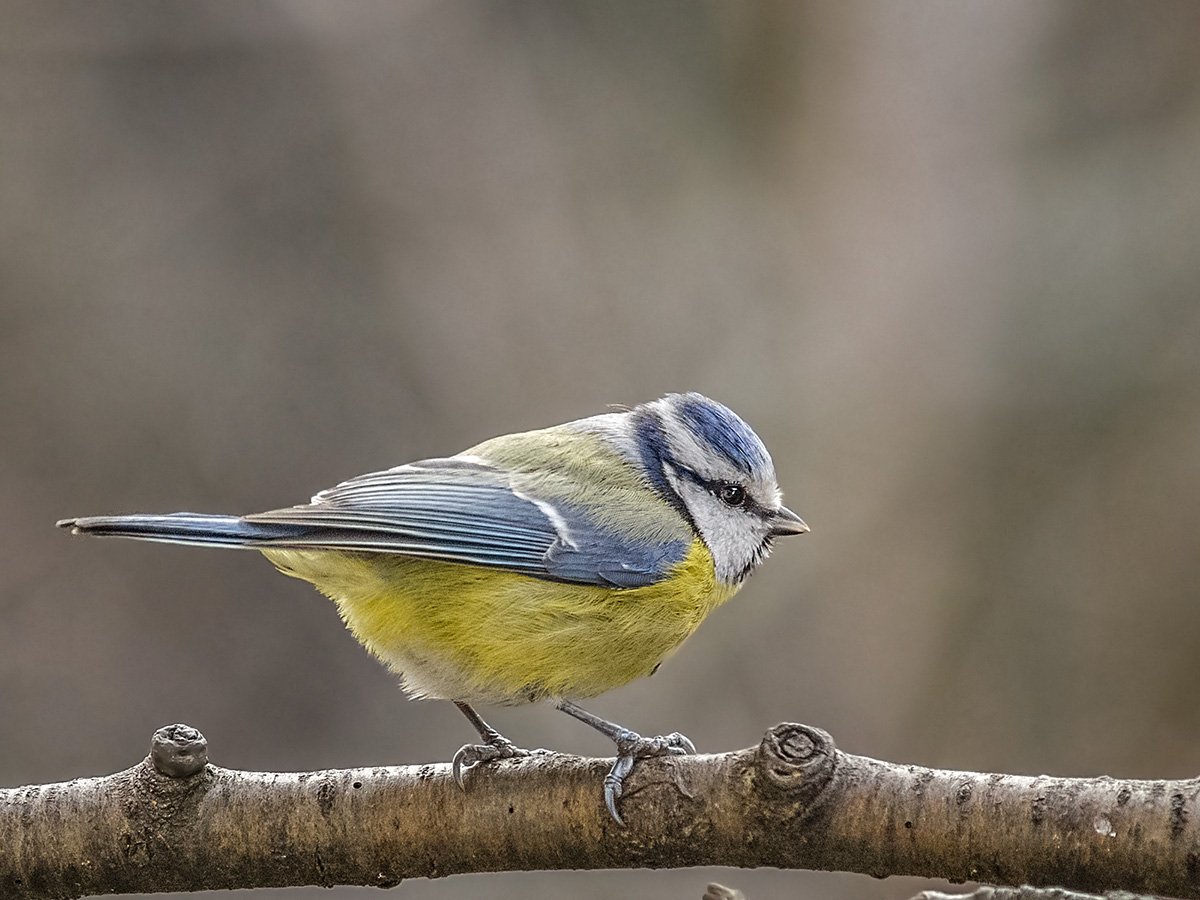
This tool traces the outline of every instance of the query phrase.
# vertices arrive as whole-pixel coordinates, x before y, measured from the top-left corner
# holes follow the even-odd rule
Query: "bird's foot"
[[[624,779],[631,773],[638,759],[691,754],[697,753],[694,744],[685,736],[677,732],[666,735],[646,738],[623,727],[614,738],[617,749],[617,759],[604,781],[605,803],[614,820],[621,826],[625,824],[617,811],[616,804],[623,792]]]
[[[465,790],[463,772],[479,765],[501,760],[530,756],[530,751],[521,748],[494,731],[486,737],[486,743],[465,745],[456,752],[452,761],[452,769],[453,779],[460,788]]]

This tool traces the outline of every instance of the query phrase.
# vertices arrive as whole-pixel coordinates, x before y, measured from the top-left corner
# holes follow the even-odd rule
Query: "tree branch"
[[[1153,900],[1153,895],[1141,895],[1123,891],[1111,891],[1101,895],[1081,893],[1060,888],[1037,888],[1027,885],[1019,887],[982,886],[969,893],[951,894],[929,890],[920,893],[911,900]]]
[[[823,730],[787,723],[768,730],[759,746],[736,752],[640,761],[620,802],[628,828],[615,825],[604,808],[601,785],[611,761],[546,753],[470,771],[465,792],[456,788],[446,764],[294,773],[248,773],[208,765],[202,736],[183,725],[160,731],[146,761],[108,777],[0,791],[0,896],[16,898],[55,898],[110,893],[342,884],[392,886],[407,878],[485,871],[699,866],[772,867],[851,871],[878,876],[903,874],[1011,885],[1059,886],[1098,894],[1112,889],[1200,899],[1200,831],[1195,823],[1200,782],[1049,778],[945,771],[886,763],[840,752]]]

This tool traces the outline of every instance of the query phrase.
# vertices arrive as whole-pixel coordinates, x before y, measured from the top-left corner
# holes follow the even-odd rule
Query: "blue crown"
[[[728,408],[697,393],[680,394],[677,409],[680,422],[700,440],[748,475],[754,474],[771,465],[771,459],[763,443],[755,433],[741,418]]]

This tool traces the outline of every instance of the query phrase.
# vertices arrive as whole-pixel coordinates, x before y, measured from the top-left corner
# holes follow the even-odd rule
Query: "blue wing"
[[[626,537],[596,523],[586,512],[566,503],[531,496],[513,488],[507,471],[462,457],[423,461],[352,479],[314,497],[312,504],[247,516],[240,520],[254,527],[280,530],[270,537],[256,536],[253,546],[344,549],[396,554],[504,569],[547,580],[621,588],[642,587],[662,579],[686,554],[692,541],[684,536],[668,541],[649,541]]]

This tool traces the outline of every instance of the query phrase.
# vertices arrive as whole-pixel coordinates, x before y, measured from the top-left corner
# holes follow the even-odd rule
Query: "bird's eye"
[[[744,487],[735,483],[725,482],[718,485],[716,492],[718,498],[724,503],[732,507],[738,507],[743,505],[746,499],[746,493]]]

